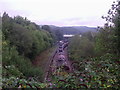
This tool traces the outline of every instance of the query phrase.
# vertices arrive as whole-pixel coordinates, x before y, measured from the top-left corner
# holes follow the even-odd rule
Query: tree
[[[119,56],[120,54],[120,1],[118,1],[118,5],[117,3],[115,10],[116,8],[115,12],[116,11],[115,17],[113,18],[113,22],[115,26],[115,33],[117,46],[117,52]]]
[[[107,24],[106,25],[110,27],[114,30],[112,34],[113,34],[113,35],[112,39],[115,52],[115,55],[116,53],[119,57],[120,53],[120,1],[116,1],[118,2],[113,2],[112,7],[108,12],[108,16],[104,17],[104,16],[101,17],[107,21]]]
[[[94,43],[90,41],[87,37],[83,36],[81,37],[78,35],[75,36],[71,38],[69,47],[69,51],[71,54],[72,59],[74,60],[78,60],[82,58],[82,57],[86,57],[85,58],[94,56]]]
[[[63,34],[59,31],[61,30],[55,30],[55,35],[57,40],[59,41],[63,39]]]
[[[6,12],[4,12],[2,18],[2,31],[5,36],[5,39],[7,39],[9,35],[9,33],[12,29],[13,22],[12,18],[10,18]]]
[[[50,28],[48,25],[43,25],[42,28],[43,29],[49,32],[50,33],[51,33]]]

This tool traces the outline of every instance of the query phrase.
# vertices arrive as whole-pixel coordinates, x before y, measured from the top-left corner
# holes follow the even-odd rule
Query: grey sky
[[[30,20],[37,23],[38,24],[50,24],[60,26],[72,26],[76,25],[85,26],[103,26],[105,22],[101,17],[102,15],[106,15],[111,6],[111,5],[114,0],[0,0],[0,11],[2,14],[5,10],[9,15],[9,16],[13,16],[11,17],[18,15],[25,17],[26,17]]]

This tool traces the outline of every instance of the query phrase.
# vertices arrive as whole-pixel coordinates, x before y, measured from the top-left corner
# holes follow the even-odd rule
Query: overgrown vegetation
[[[85,33],[82,37],[76,36],[72,38],[70,44],[69,48],[70,58],[73,62],[73,66],[74,68],[77,72],[79,76],[78,78],[80,78],[82,77],[84,84],[88,86],[90,88],[103,88],[112,87],[117,89],[120,87],[119,80],[120,82],[119,76],[120,78],[119,64],[120,66],[120,52],[119,48],[120,42],[120,23],[119,19],[120,15],[120,2],[114,2],[112,6],[112,9],[109,10],[108,15],[107,17],[103,17],[101,18],[106,19],[107,22],[104,27],[99,27],[98,29],[98,33],[95,34],[95,37],[93,34],[89,33]],[[74,62],[78,61],[77,62],[77,63]]]
[[[2,17],[2,67],[3,65],[2,75],[4,80],[11,78],[11,77],[23,79],[27,79],[30,77],[34,77],[41,81],[43,80],[42,73],[43,72],[40,68],[33,65],[32,64],[33,61],[38,54],[47,49],[53,45],[53,39],[50,34],[50,33],[46,31],[39,28],[39,26],[34,23],[31,22],[25,18],[21,17],[22,16],[17,16],[13,18],[9,17],[7,13],[4,13]],[[6,87],[10,86],[8,85],[9,86],[4,86]]]
[[[86,57],[90,57],[94,56],[94,44],[96,43],[90,40],[89,39],[89,38],[83,35],[81,38],[79,35],[77,35],[75,36],[72,38],[71,38],[69,46],[69,50],[70,60],[76,60],[77,61],[81,59],[82,57],[82,59]]]
[[[2,25],[3,27],[2,28],[3,34],[5,38],[5,40],[9,40],[10,41],[10,45],[14,45],[19,53],[19,54],[29,58],[32,60],[36,55],[49,47],[53,44],[53,40],[48,31],[47,33],[45,30],[41,30],[38,25],[35,25],[37,24],[31,22],[25,18],[25,19],[22,17],[18,16],[14,17],[14,19],[8,16],[8,14],[4,13],[2,19],[3,23],[2,21]]]

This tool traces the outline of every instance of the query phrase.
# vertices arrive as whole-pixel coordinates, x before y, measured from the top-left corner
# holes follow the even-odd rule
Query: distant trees
[[[97,34],[97,32],[88,31],[88,32],[83,33],[82,36],[84,36],[88,38],[89,40],[94,42],[95,40],[95,38]]]
[[[50,26],[48,25],[43,25],[41,28],[44,30],[48,31],[50,34],[54,39],[54,41],[58,41],[63,39],[63,35],[61,31],[62,30],[56,29],[52,30]]]
[[[55,30],[55,37],[57,41],[63,40],[63,35],[61,31],[59,30]]]
[[[76,60],[80,60],[81,58],[85,58],[94,56],[94,42],[90,41],[88,37],[83,36],[81,37],[78,35],[74,36],[70,41],[69,50],[71,59]]]
[[[51,32],[49,25],[43,25],[42,28],[43,29],[49,32],[50,34]]]

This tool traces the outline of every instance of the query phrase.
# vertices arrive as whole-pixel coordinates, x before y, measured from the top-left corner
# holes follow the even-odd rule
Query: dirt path
[[[57,47],[52,47],[54,48],[51,48],[43,52],[36,57],[34,61],[33,59],[34,62],[32,63],[36,66],[39,66],[43,72],[43,78],[44,76],[44,75],[49,67],[49,59],[52,54],[52,53],[55,49]]]

